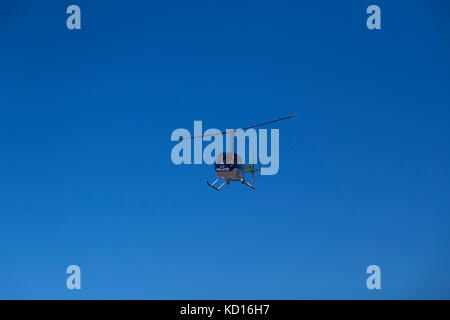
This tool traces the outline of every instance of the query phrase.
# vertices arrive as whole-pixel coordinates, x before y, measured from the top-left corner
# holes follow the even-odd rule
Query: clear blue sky
[[[0,10],[0,299],[65,299],[335,299],[450,298],[450,110],[450,6],[448,1],[120,1],[2,1]],[[204,183],[215,178],[212,166],[175,166],[170,160],[172,130],[183,127],[192,130],[193,120],[202,120],[205,128],[234,128],[293,114],[300,116],[271,127],[280,129],[280,171],[276,176],[263,176],[255,191],[236,183],[217,193]],[[369,4],[379,4],[382,15],[382,31],[367,31],[365,10]],[[82,291],[68,291],[65,286],[67,265],[78,264],[82,271]],[[82,31],[69,31],[66,27],[66,7],[77,3],[82,9]],[[365,287],[367,265],[378,264],[382,272],[382,291],[374,292]]]

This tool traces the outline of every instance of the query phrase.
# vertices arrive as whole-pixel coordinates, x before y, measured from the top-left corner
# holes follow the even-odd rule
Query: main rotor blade
[[[248,129],[257,127],[262,126],[276,122],[284,120],[291,118],[297,117],[297,115],[292,115],[294,116],[290,116],[282,118],[275,120],[270,121],[255,125],[247,127],[241,130],[246,130]]]
[[[221,135],[230,134],[236,131],[232,131],[224,132],[226,131],[218,133],[213,134],[209,134],[198,136],[182,138],[179,138],[179,141],[193,139],[206,137],[210,136],[214,136]]]
[[[198,136],[182,138],[179,138],[179,141],[193,139],[206,137],[210,136],[214,136],[221,135],[230,134],[240,130],[246,130],[252,128],[258,127],[270,124],[276,122],[292,118],[297,117],[297,115],[292,115],[294,116],[290,116],[274,120],[251,126],[242,129],[238,129],[233,131],[226,131],[218,133],[213,134],[209,134]]]

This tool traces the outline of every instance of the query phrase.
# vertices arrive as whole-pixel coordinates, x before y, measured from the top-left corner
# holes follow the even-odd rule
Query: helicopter
[[[267,125],[276,122],[296,117],[296,115],[286,117],[250,126],[245,128],[217,133],[191,137],[180,138],[179,141],[190,139],[202,138],[208,136],[224,135],[229,134],[231,137],[230,152],[220,153],[215,157],[214,168],[217,179],[213,182],[206,181],[207,185],[219,192],[225,184],[229,185],[231,181],[239,181],[252,189],[256,188],[245,179],[245,173],[250,173],[252,177],[252,183],[255,184],[255,173],[262,171],[259,165],[258,169],[252,160],[252,164],[247,165],[242,163],[241,158],[238,154],[234,152],[234,136],[236,132],[241,130],[244,131],[248,129]],[[220,180],[224,180],[217,188],[216,185]]]

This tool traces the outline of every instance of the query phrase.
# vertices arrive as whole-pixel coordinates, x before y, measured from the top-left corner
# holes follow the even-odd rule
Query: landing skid
[[[207,180],[206,182],[208,185],[209,186],[218,191],[220,191],[220,190],[225,184],[226,182],[227,184],[228,180],[224,181],[217,189],[214,185],[221,179],[216,179],[211,185]]]
[[[206,181],[207,185],[214,189],[218,191],[220,191],[220,190],[225,184],[229,184],[230,183],[229,180],[225,180],[219,187],[215,187],[216,183],[219,182],[220,179],[216,179],[213,183],[208,183],[210,182]],[[253,189],[255,189],[256,188],[249,183],[243,179],[241,179],[242,184],[244,184]]]
[[[241,179],[242,184],[244,184],[250,187],[250,188],[255,189],[252,185],[243,179]]]

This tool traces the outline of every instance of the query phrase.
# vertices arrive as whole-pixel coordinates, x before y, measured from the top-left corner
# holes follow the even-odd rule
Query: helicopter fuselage
[[[241,164],[217,164],[216,162],[215,167],[215,172],[217,176],[221,179],[223,179],[231,181],[242,181],[240,180],[244,178],[244,166]]]
[[[254,190],[254,187],[244,179],[245,172],[246,172],[244,163],[242,165],[241,158],[235,153],[228,153],[228,157],[225,153],[221,153],[216,157],[216,161],[214,166],[215,172],[218,178],[212,183],[206,182],[209,186],[218,191],[226,184],[228,184],[232,181],[239,181],[243,184],[245,184]],[[221,179],[226,180],[219,185],[221,186],[215,187],[215,186]],[[227,163],[227,157],[229,161]]]

